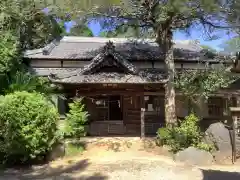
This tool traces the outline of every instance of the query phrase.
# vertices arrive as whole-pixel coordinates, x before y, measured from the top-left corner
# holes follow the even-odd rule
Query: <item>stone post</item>
[[[145,136],[145,108],[141,108],[141,138],[144,138]]]

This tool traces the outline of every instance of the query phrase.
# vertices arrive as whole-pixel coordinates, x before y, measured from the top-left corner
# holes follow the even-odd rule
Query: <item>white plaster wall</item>
[[[178,68],[194,69],[204,69],[205,67],[205,65],[204,64],[190,63],[175,63],[175,68],[176,68],[180,69]],[[155,62],[154,64],[154,68],[164,68],[165,66],[163,62]]]
[[[55,60],[57,61],[45,60],[31,60],[30,65],[33,67],[39,67],[56,68],[60,68],[61,66],[61,61]],[[89,64],[91,62],[89,61],[71,61],[67,60],[69,61],[63,61],[62,67],[71,68],[79,68],[84,67],[84,66]],[[204,68],[206,67],[202,64],[190,63],[175,63],[175,68],[182,68],[193,69],[200,68]],[[152,68],[153,66],[153,64],[150,62],[132,62],[132,64],[141,69],[144,68]],[[155,62],[154,65],[154,68],[158,68],[163,69],[165,68],[165,66],[163,62]]]
[[[84,66],[89,64],[91,62],[89,61],[63,61],[63,67],[70,68],[76,68],[74,67],[79,68],[84,67]]]
[[[35,68],[39,67],[54,68],[60,68],[61,66],[61,61],[57,61],[41,60],[33,60],[30,62],[30,66]]]
[[[141,69],[144,68],[152,68],[153,67],[151,62],[132,62],[132,64]]]

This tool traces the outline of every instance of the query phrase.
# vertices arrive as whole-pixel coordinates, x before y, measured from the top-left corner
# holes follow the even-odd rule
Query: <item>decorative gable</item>
[[[81,74],[86,75],[102,72],[115,72],[129,74],[137,74],[138,72],[137,68],[127,60],[118,53],[115,51],[115,47],[113,43],[109,41],[104,47],[102,52],[101,52],[86,66],[85,66],[81,72]]]
[[[82,68],[77,69],[72,71],[65,74],[51,74],[48,76],[50,81],[55,83],[66,84],[74,84],[95,83],[134,83],[139,84],[139,83],[143,84],[156,83],[164,83],[167,81],[166,76],[164,72],[156,71],[156,69],[151,69],[139,70],[124,57],[117,52],[112,42],[108,42],[100,52],[95,58],[93,58],[91,62],[82,69]]]

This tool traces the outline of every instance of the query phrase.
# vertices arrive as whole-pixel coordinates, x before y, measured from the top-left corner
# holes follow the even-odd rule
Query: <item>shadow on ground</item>
[[[1,174],[0,179],[1,180],[9,179],[14,180],[16,179],[21,180],[34,180],[32,179],[39,180],[56,180],[54,179],[61,180],[107,180],[108,178],[109,177],[103,175],[100,173],[94,173],[88,176],[86,175],[81,175],[81,174],[90,164],[87,158],[83,160],[79,161],[66,166],[67,165],[61,166],[61,165],[56,168],[53,168],[47,165],[39,168],[37,169],[30,169],[22,171],[20,170],[9,170],[5,171],[3,177]]]
[[[240,180],[240,173],[236,172],[218,171],[220,170],[201,170],[203,175],[203,179],[201,180]]]

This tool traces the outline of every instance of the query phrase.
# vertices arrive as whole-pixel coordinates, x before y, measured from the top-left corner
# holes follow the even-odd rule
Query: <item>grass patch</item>
[[[85,148],[84,144],[80,143],[68,143],[66,146],[65,152],[65,156],[74,156],[82,153],[85,149]]]

